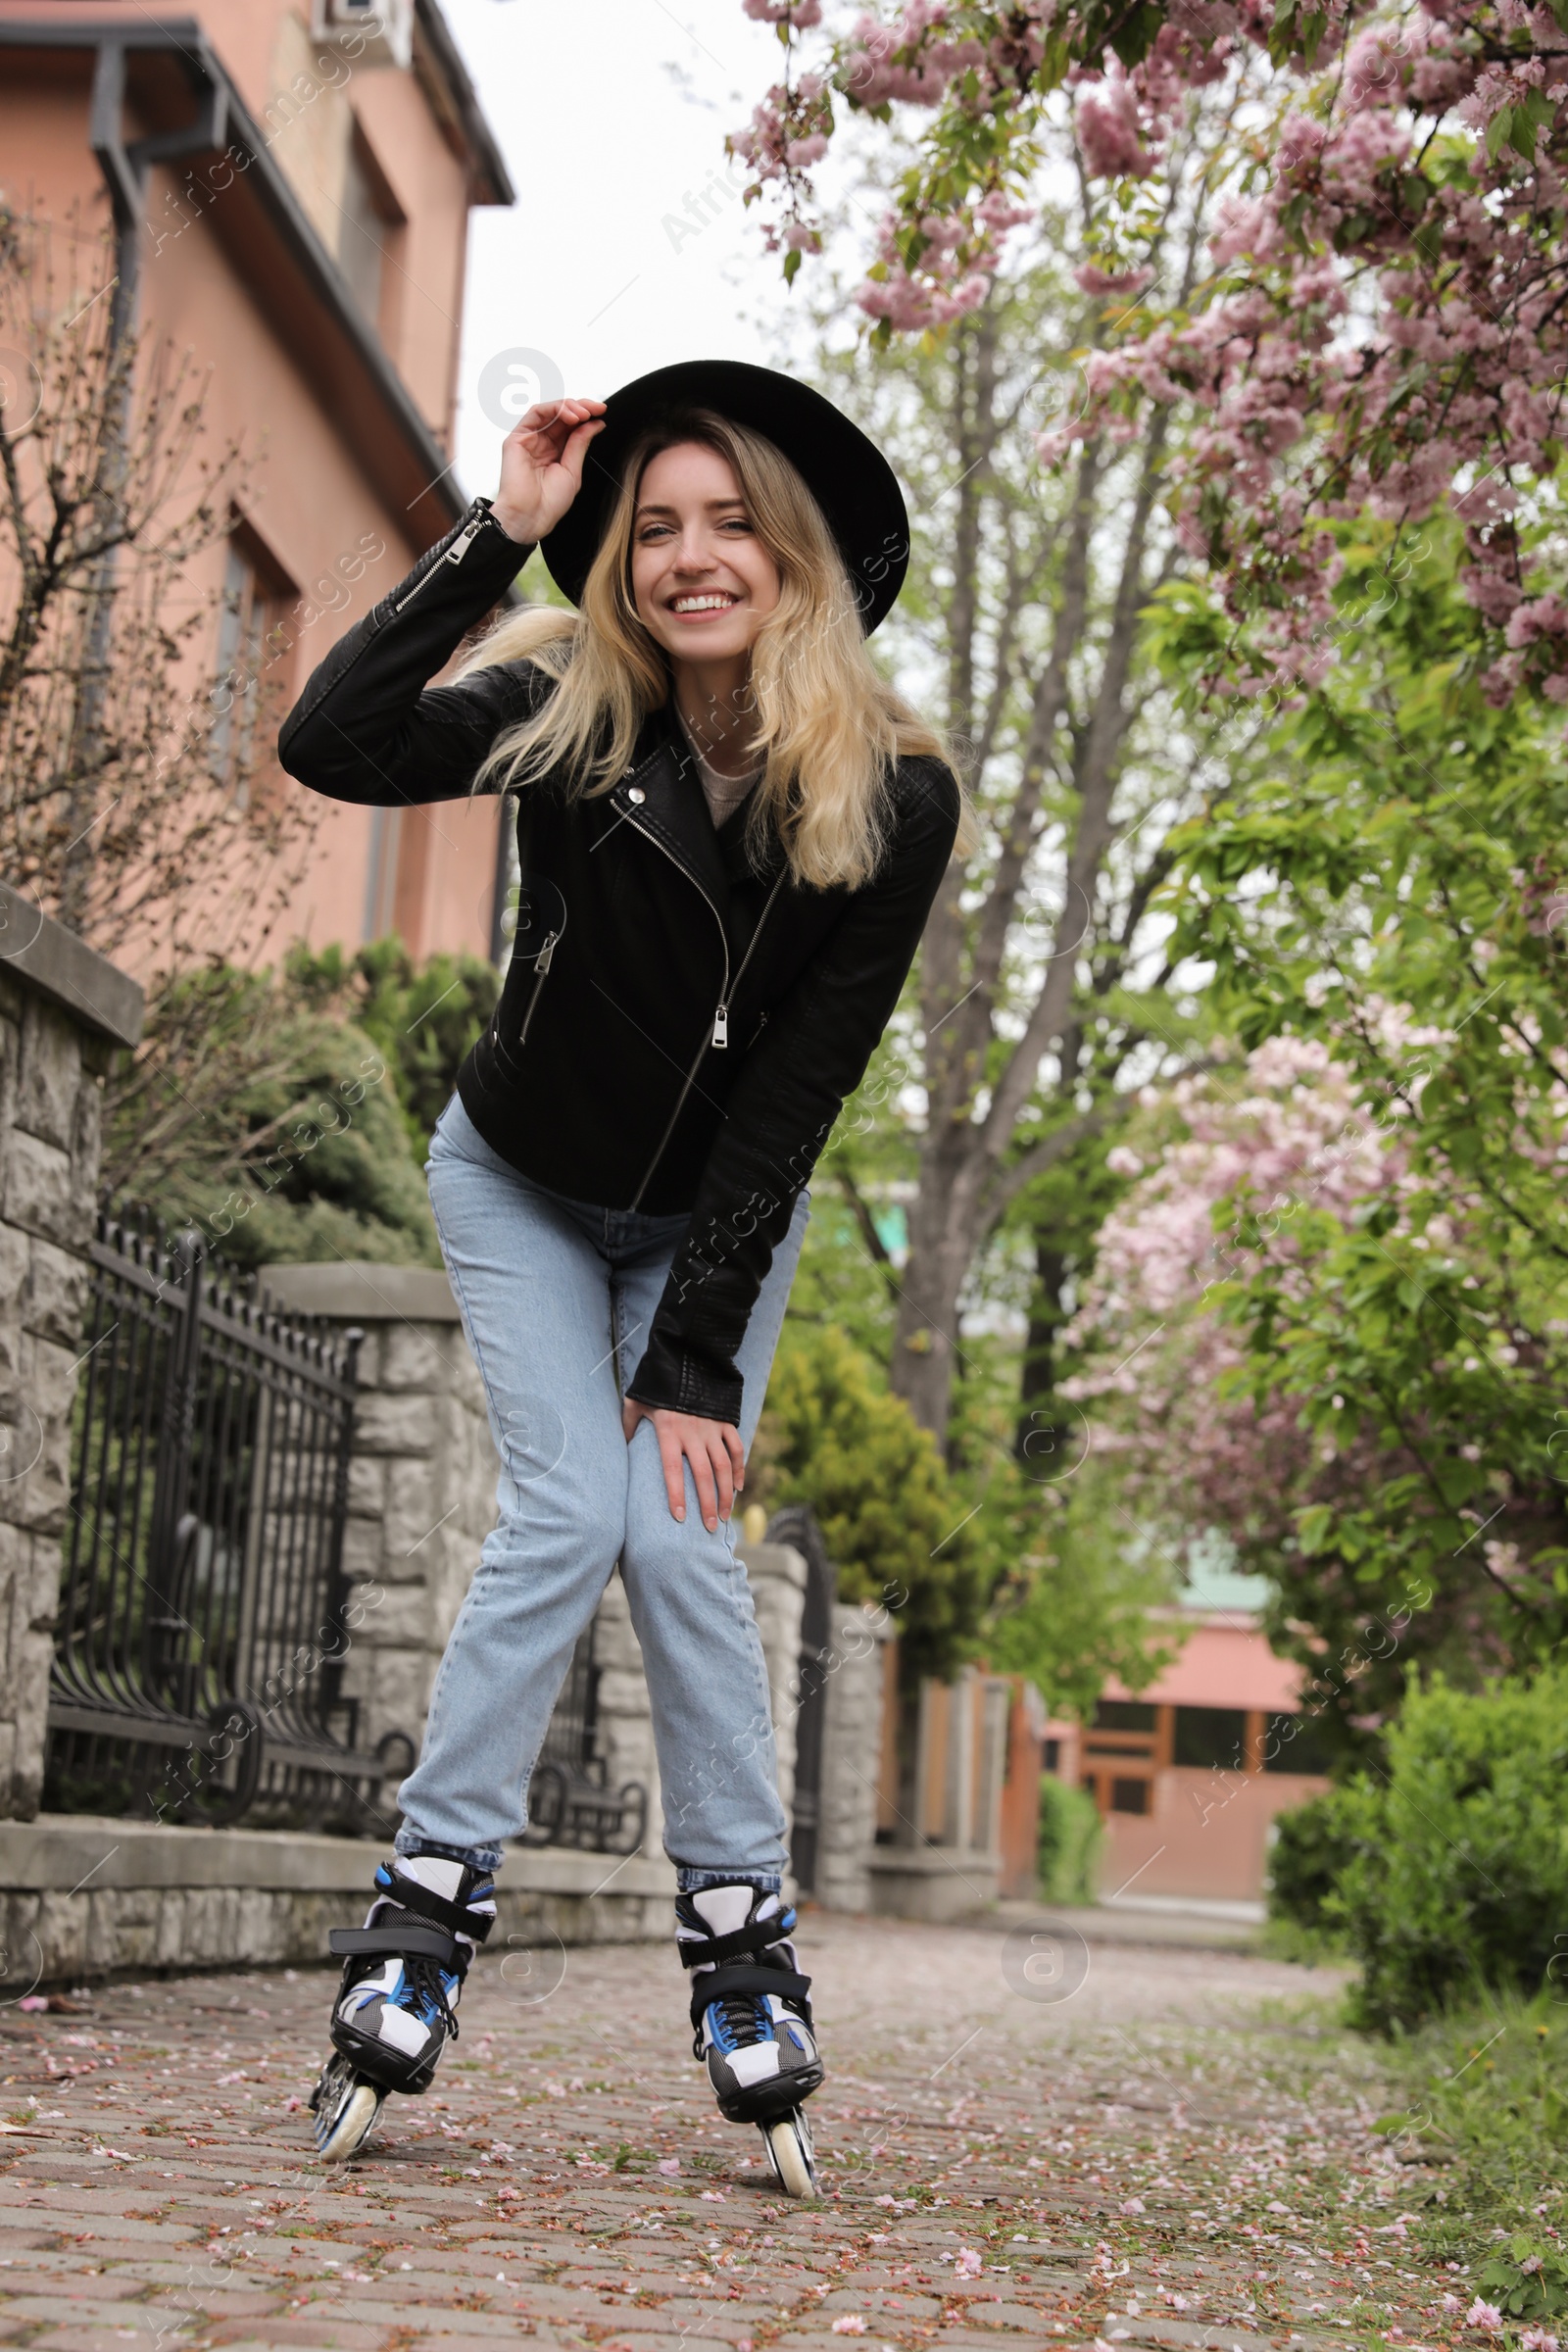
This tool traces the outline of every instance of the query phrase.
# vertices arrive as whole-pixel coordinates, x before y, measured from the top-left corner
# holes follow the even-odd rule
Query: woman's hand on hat
[[[646,1419],[652,1424],[659,1446],[670,1511],[678,1521],[686,1518],[686,1492],[683,1462],[690,1462],[704,1525],[713,1533],[721,1517],[727,1520],[744,1480],[745,1456],[738,1431],[734,1425],[662,1408],[650,1408],[630,1398],[623,1403],[623,1430],[628,1445],[640,1420]]]
[[[590,441],[603,429],[605,402],[587,399],[564,399],[532,405],[509,433],[503,445],[500,486],[491,507],[492,516],[511,537],[520,543],[535,543],[547,534],[568,510],[581,486],[583,467]]]

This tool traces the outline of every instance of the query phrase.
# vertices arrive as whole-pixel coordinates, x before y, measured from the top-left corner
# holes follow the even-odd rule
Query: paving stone
[[[465,2352],[475,2344],[598,2346],[599,2352],[811,2351],[857,2343],[907,2352],[1114,2346],[1114,2352],[1316,2352],[1402,2327],[1406,2342],[1452,2344],[1429,2311],[1442,2282],[1377,2278],[1352,2306],[1347,2260],[1383,2188],[1371,2058],[1326,2034],[1322,2052],[1263,2018],[1263,2001],[1311,1988],[1303,1972],[1233,1954],[1102,1952],[1074,2004],[1033,2004],[1009,1992],[995,1934],[808,1917],[807,1934],[831,2075],[815,2104],[826,2197],[809,2208],[777,2197],[750,2133],[718,2123],[691,2057],[674,1956],[618,1946],[575,1950],[561,1995],[529,2007],[478,1977],[465,1997],[463,2041],[426,2099],[388,2104],[382,2144],[340,2174],[316,2165],[303,2107],[334,1980],[326,1971],[253,1972],[101,1990],[83,2019],[43,2015],[0,2044],[8,2112],[34,2115],[33,2135],[0,2136],[0,2338],[60,2352],[141,2339],[146,2351]],[[1243,2310],[1255,2297],[1292,2318],[1277,2335]],[[1182,2320],[1120,2306],[1183,2294]],[[1406,2167],[1386,2183],[1407,2205],[1418,2182]],[[1345,2302],[1343,2328],[1307,2313]]]

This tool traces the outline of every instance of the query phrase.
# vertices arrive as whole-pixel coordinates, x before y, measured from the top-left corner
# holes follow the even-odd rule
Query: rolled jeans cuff
[[[758,1870],[710,1870],[677,1864],[677,1889],[680,1894],[689,1894],[723,1886],[742,1885],[753,1886],[760,1892],[777,1894],[782,1892],[782,1878],[780,1873]]]
[[[453,1860],[473,1869],[494,1873],[503,1862],[503,1850],[497,1846],[462,1847],[438,1842],[405,1827],[395,1835],[394,1851],[406,1860],[420,1855]]]

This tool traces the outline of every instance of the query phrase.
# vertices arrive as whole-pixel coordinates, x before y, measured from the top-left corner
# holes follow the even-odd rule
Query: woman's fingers
[[[589,443],[604,426],[604,402],[586,399],[565,399],[533,404],[507,435],[503,445],[500,487],[491,509],[496,520],[514,538],[524,540],[541,538],[560,520],[578,493]]]
[[[649,1409],[629,1399],[623,1408],[623,1428],[629,1444],[639,1418],[654,1422],[670,1512],[679,1521],[686,1517],[685,1466],[690,1465],[702,1520],[710,1533],[731,1514],[735,1496],[744,1483],[744,1450],[735,1426],[696,1416],[671,1412],[661,1408]]]
[[[555,402],[537,403],[530,407],[513,429],[513,437],[556,461],[560,460],[570,440],[589,422],[603,417],[605,403],[584,399],[564,399]]]
[[[677,1520],[685,1520],[685,1505],[684,1451],[678,1431],[666,1425],[676,1417],[655,1412],[652,1416],[659,1445],[670,1511]]]

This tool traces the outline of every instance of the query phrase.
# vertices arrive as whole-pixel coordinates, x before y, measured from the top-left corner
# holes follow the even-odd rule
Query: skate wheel
[[[315,2133],[319,2159],[327,2163],[346,2161],[362,2149],[373,2132],[386,2092],[357,2074],[340,2055],[326,2066],[312,2104],[315,2111]]]
[[[780,2187],[787,2196],[802,2199],[815,2199],[820,2193],[814,2167],[814,2152],[810,2129],[802,2110],[776,2122],[760,2127],[772,2171]]]

